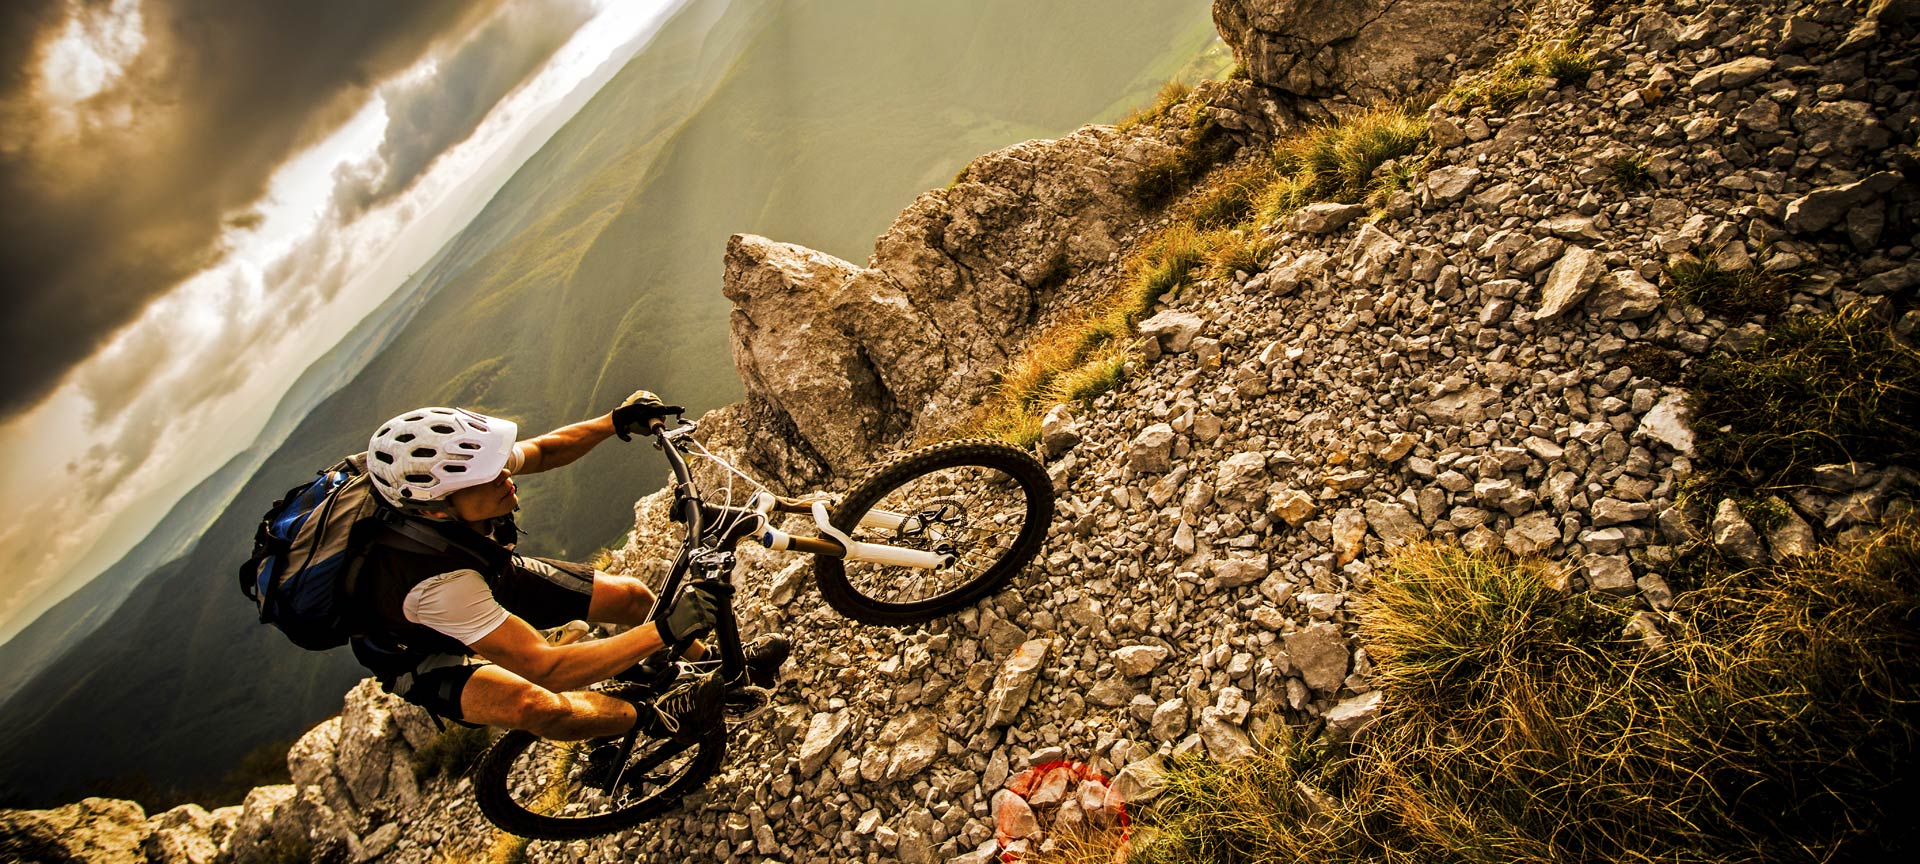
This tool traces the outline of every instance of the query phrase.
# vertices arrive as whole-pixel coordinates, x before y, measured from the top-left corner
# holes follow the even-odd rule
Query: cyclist
[[[730,695],[715,673],[684,676],[652,702],[631,702],[580,689],[623,671],[664,646],[707,632],[715,621],[717,600],[694,585],[682,590],[657,624],[649,622],[657,598],[642,580],[600,572],[587,565],[516,555],[512,515],[519,506],[513,477],[570,465],[612,435],[648,431],[650,423],[683,411],[640,390],[610,413],[516,442],[516,423],[462,409],[426,408],[401,414],[379,428],[368,443],[368,473],[379,496],[406,516],[366,552],[354,594],[369,624],[366,633],[352,640],[353,652],[390,691],[436,715],[465,724],[510,727],[558,740],[601,738],[637,730],[652,736],[694,741],[720,717],[728,702],[762,705],[790,648],[782,636],[764,636],[746,647],[750,684]],[[609,639],[553,645],[538,631],[576,620],[633,626]],[[698,657],[703,648],[695,641],[687,655]]]

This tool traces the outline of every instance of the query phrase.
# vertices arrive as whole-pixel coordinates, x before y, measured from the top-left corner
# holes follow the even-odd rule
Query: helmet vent
[[[428,447],[420,447],[414,449],[410,455],[417,458],[431,458],[438,454],[435,449]]]
[[[467,469],[464,464],[455,463],[443,466],[443,470],[454,473],[465,473]]]
[[[478,442],[470,441],[463,441],[456,445],[462,449],[476,451],[482,449],[480,444]]]
[[[452,434],[456,432],[455,428],[446,424],[435,424],[429,427],[433,431],[440,434]]]
[[[374,451],[374,458],[386,464],[391,464],[395,461],[392,455],[385,451]]]
[[[416,436],[411,433],[404,433],[393,437],[396,443],[408,443],[415,440]]]
[[[425,414],[416,413],[403,418],[403,422],[416,422],[425,419]]]
[[[405,475],[405,479],[411,483],[428,484],[434,482],[435,478],[431,474],[419,473],[410,473]]]

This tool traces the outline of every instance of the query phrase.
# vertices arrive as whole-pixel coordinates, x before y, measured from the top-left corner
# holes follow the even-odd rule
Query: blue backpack
[[[261,622],[278,627],[294,644],[309,650],[324,650],[344,645],[358,632],[360,621],[353,600],[354,584],[371,534],[399,515],[378,499],[366,474],[366,455],[356,454],[319,473],[318,479],[291,489],[267,511],[256,531],[252,556],[238,569],[241,592],[257,605]]]

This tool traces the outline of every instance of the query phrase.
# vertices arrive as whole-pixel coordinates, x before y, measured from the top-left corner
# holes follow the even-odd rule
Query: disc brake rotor
[[[936,498],[925,501],[911,513],[894,533],[895,541],[909,541],[928,550],[945,555],[959,555],[958,541],[963,537],[970,524],[969,515],[965,506],[960,500],[952,498]]]

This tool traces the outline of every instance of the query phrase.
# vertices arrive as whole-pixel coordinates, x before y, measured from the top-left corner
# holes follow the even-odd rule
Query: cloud
[[[371,0],[148,0],[144,3],[12,0],[0,6],[0,107],[0,201],[0,279],[8,312],[0,323],[0,420],[11,418],[46,396],[65,374],[160,296],[217,258],[229,219],[244,220],[279,165],[347,120],[378,85],[486,21],[500,0],[423,0],[398,4]],[[105,394],[130,387],[132,382],[101,380],[93,385]]]
[[[405,191],[444,152],[468,138],[497,103],[527,80],[595,13],[587,0],[550,0],[509,7],[484,24],[473,37],[440,61],[433,74],[410,77],[382,87],[380,93],[387,109],[388,124],[376,159],[344,167],[336,173],[336,202],[348,219]]]

